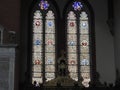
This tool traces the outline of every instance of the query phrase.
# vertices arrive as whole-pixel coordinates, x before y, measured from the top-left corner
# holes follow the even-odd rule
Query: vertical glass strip
[[[43,83],[43,79],[42,66],[43,62],[42,57],[43,53],[42,49],[43,41],[43,24],[41,12],[38,10],[37,9],[34,13],[33,22],[33,33],[32,31],[33,36],[32,34],[33,37],[32,42],[33,40],[32,49],[32,83],[36,82],[36,85],[40,85],[38,84]]]
[[[80,42],[79,44],[80,46],[80,73],[83,79],[82,83],[85,87],[89,87],[90,77],[90,54],[89,45],[90,47],[89,38],[89,28],[88,17],[86,13],[87,12],[81,12],[80,17],[80,26],[79,24],[80,28],[80,40],[79,38]]]
[[[68,14],[67,21],[67,50],[68,56],[67,54],[68,60],[68,65],[69,75],[73,80],[78,81],[78,69],[77,65],[78,67],[77,54],[77,29],[76,16],[74,12],[72,11],[71,10]]]
[[[49,81],[55,78],[55,19],[53,11],[49,10],[46,16],[45,27],[45,75],[46,81]]]

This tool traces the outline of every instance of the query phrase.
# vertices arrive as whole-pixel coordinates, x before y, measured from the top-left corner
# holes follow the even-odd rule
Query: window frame
[[[64,17],[63,17],[65,21],[64,20],[65,24],[65,35],[67,36],[67,17],[69,16],[67,16],[69,12],[70,11],[74,11],[76,14],[76,18],[79,18],[80,16],[80,12],[81,12],[84,11],[88,14],[89,31],[90,35],[89,33],[89,39],[90,43],[88,44],[92,44],[90,46],[90,77],[91,75],[90,79],[91,77],[91,82],[95,82],[96,80],[95,76],[96,78],[96,51],[95,36],[95,21],[94,17],[95,19],[94,14],[92,7],[89,3],[88,1],[84,0],[69,0],[64,9],[63,16],[66,16]],[[82,10],[79,12],[74,10],[72,7],[72,3],[76,1],[81,2],[83,5],[84,6]],[[79,81],[81,80],[80,75],[79,77],[80,72],[77,73],[79,73],[78,76],[78,81]],[[76,24],[79,24],[80,22],[80,20],[78,19],[75,21],[79,23]],[[80,58],[78,56],[78,63],[80,62]],[[77,30],[79,30],[79,25],[77,25]],[[80,67],[78,64],[78,68],[79,70],[77,71],[81,71],[80,70],[79,66]],[[66,52],[67,50],[67,43],[66,44]],[[64,38],[66,38],[66,42],[67,41],[67,37]],[[77,35],[78,37],[79,39],[79,35]],[[80,51],[78,48],[77,49]],[[68,56],[68,51],[67,54]]]
[[[46,79],[45,78],[45,33],[46,35],[45,30],[46,16],[49,10],[52,10],[54,14],[55,20],[54,18],[55,26],[55,36],[56,37],[57,37],[58,23],[57,24],[58,19],[60,16],[58,7],[55,1],[53,0],[46,0],[50,5],[48,9],[47,10],[43,10],[39,9],[39,6],[38,5],[40,1],[33,1],[31,5],[31,7],[29,13],[30,15],[28,20],[30,28],[29,26],[29,28],[30,32],[29,30],[28,39],[29,37],[28,42],[28,46],[29,44],[28,51],[28,55],[27,66],[28,64],[27,70],[29,74],[28,79],[29,77],[28,81],[29,80],[28,82],[32,82],[32,54],[33,40],[32,41],[33,37],[33,31],[32,33],[33,29],[33,19],[34,13],[36,10],[40,10],[42,14],[43,18],[43,44],[44,42],[43,47],[43,67],[42,65],[43,69],[43,83],[44,83]],[[55,42],[56,42],[55,49],[55,78],[57,74],[56,72],[57,66],[56,62],[57,64],[56,60],[57,56],[57,45],[58,47],[57,42],[58,41],[57,38],[56,39],[55,37]]]

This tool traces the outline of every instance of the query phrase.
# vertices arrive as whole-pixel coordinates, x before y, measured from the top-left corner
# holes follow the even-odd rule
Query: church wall
[[[1,0],[0,3],[0,24],[4,26],[7,30],[18,31],[19,31],[19,27],[20,29],[19,25],[20,21],[19,23],[20,17],[20,0],[6,0],[8,1],[4,0]]]
[[[115,33],[115,37],[114,39],[115,43],[114,41],[115,46],[114,44],[115,50],[115,61],[116,67],[119,71],[120,74],[120,0],[115,0],[114,3],[114,8],[115,6],[114,11],[115,13],[114,18],[115,16],[114,20],[114,24],[115,28],[114,27]],[[120,77],[120,76],[119,75],[119,77]]]
[[[101,78],[99,79],[103,82],[106,81],[109,83],[114,83],[115,77],[114,56],[113,39],[113,38],[110,32],[106,22],[107,20],[107,0],[88,0],[92,6],[95,14],[95,24],[96,42],[96,56],[97,70],[100,74]],[[20,82],[23,82],[25,78],[24,77],[27,65],[27,61],[26,63],[27,57],[27,42],[25,42],[29,39],[27,39],[28,27],[27,29],[28,24],[28,20],[27,19],[29,15],[28,14],[28,13],[30,2],[28,4],[28,1],[33,1],[31,0],[23,0],[22,5],[23,3],[23,7],[21,7],[22,11],[21,15],[20,12],[20,0],[4,0],[0,1],[0,24],[1,24],[8,30],[12,30],[18,32],[17,38],[18,42],[20,41],[21,48],[18,50],[21,50],[22,51],[20,55],[20,63]],[[119,24],[120,22],[119,15],[117,15],[116,22],[117,23],[119,23],[116,26],[116,32],[118,40],[116,40],[116,45],[120,38],[119,36],[120,32],[119,30],[120,26]],[[66,4],[68,0],[66,0],[63,2],[60,0],[56,0],[60,8],[61,13],[65,4]],[[119,43],[116,50],[116,56],[117,56],[116,60],[118,60],[120,59],[120,55],[118,55],[120,51],[120,47]],[[21,28],[20,25],[20,14],[21,16],[21,21],[24,21],[22,22],[21,23]],[[117,0],[119,3],[118,5],[120,9],[120,7],[119,5],[120,3],[120,1],[119,0]],[[19,41],[19,35],[20,34],[21,34],[21,37]],[[118,8],[117,5],[116,8]],[[116,9],[119,11],[120,11],[120,10]],[[19,30],[21,32],[19,33]],[[120,63],[119,61],[118,65]],[[120,14],[120,12],[118,13]]]
[[[17,42],[18,44],[20,40],[19,39],[19,34],[20,36],[19,30],[20,32],[20,0],[0,0],[0,24],[5,28],[5,32],[11,31],[15,31],[17,35],[16,34],[17,38],[16,36],[17,40]],[[18,57],[16,57],[16,59],[15,64],[16,62],[15,69],[15,73],[16,71],[15,76],[15,80],[14,78],[15,82],[15,86],[14,84],[15,87],[15,90],[17,90],[18,86],[18,82],[19,70],[18,72],[19,68],[18,70],[19,64],[18,63],[19,61]],[[17,47],[17,56],[19,55],[19,52]],[[7,44],[7,41],[9,38],[4,40],[6,40],[6,42],[3,43]],[[5,37],[7,36],[5,33]]]
[[[100,81],[102,82],[106,81],[108,83],[114,83],[115,79],[115,73],[114,58],[114,50],[113,37],[109,31],[109,28],[106,22],[108,17],[107,14],[108,13],[107,10],[107,0],[89,0],[89,1],[93,8],[95,16],[95,26],[96,42],[96,61],[97,71],[99,72],[100,76]]]
[[[95,16],[95,25],[96,47],[96,61],[97,71],[99,72],[100,76],[100,81],[103,83],[105,81],[108,83],[114,83],[115,79],[115,73],[114,58],[114,50],[113,37],[110,32],[109,29],[108,25],[107,24],[108,15],[107,8],[108,8],[107,4],[107,0],[88,0],[93,8],[93,9]],[[64,1],[64,3],[60,0],[56,0],[59,7],[60,7],[60,10],[62,13],[64,5],[66,4],[68,0]]]

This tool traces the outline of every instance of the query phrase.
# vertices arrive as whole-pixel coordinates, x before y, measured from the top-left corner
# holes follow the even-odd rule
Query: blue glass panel
[[[78,1],[74,2],[72,6],[73,6],[74,10],[79,10],[80,11],[83,6],[81,3],[82,2],[76,2]]]
[[[48,59],[46,63],[49,64],[53,64],[54,62],[53,61],[55,60],[51,59]]]
[[[89,65],[89,60],[85,59],[84,58],[81,62],[81,65]]]
[[[41,41],[37,39],[35,42],[35,45],[40,45],[41,43]]]
[[[40,7],[40,9],[45,10],[47,10],[49,6],[48,2],[43,0],[41,0],[39,5]]]
[[[51,26],[54,24],[52,22],[48,22],[48,26],[52,27]]]
[[[76,44],[76,42],[75,41],[71,41],[67,43],[71,46],[77,45]]]

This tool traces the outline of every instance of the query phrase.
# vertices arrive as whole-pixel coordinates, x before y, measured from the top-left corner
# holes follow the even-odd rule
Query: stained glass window
[[[46,14],[45,28],[45,75],[46,81],[48,81],[55,78],[55,20],[54,13],[52,11],[48,11],[47,16]]]
[[[43,46],[43,24],[42,17],[43,19],[42,14],[39,10],[37,10],[34,12],[33,23],[33,42],[32,57],[32,82],[33,84],[35,80],[37,83],[38,84],[43,82],[43,72],[42,74],[43,70],[42,72],[43,60],[43,56],[42,58],[43,54],[42,48]]]
[[[56,49],[55,51],[56,46],[55,37],[56,33],[55,32],[55,20],[54,11],[53,11],[50,9],[49,8],[50,5],[48,1],[44,0],[41,0],[38,6],[39,6],[39,9],[37,10],[35,10],[33,18],[33,28],[32,32],[33,36],[32,41],[32,83],[37,82],[37,86],[40,83],[46,82],[55,78],[55,57]],[[44,15],[43,13],[44,11]]]
[[[49,0],[40,0],[39,5],[38,3],[36,7],[38,9],[33,10],[33,14],[32,21],[33,19],[32,32],[32,82],[33,84],[35,80],[37,83],[37,84],[49,81],[55,78],[55,73],[57,69],[56,62],[56,38],[56,16],[54,10],[56,9],[52,9],[51,6],[52,6]],[[83,86],[88,87],[89,87],[89,83],[91,80],[91,54],[90,56],[91,50],[91,41],[90,26],[90,22],[88,10],[84,10],[86,9],[82,1],[80,3],[78,0],[74,2],[73,1],[70,5],[70,7],[67,11],[66,9],[66,25],[67,29],[66,36],[67,56],[67,62],[69,74],[70,78],[71,78],[76,81],[79,81],[81,82]],[[80,81],[81,79],[82,76],[83,80],[84,81]]]
[[[73,10],[69,11],[67,14],[67,56],[68,64],[69,76],[74,80],[78,82],[81,76],[83,79],[83,81],[79,81],[86,87],[89,87],[89,83],[91,79],[90,72],[91,74],[90,69],[90,43],[89,26],[89,21],[88,14],[81,8],[85,8],[84,7],[81,2],[76,1],[72,3]]]
[[[74,12],[72,11],[71,10],[68,14],[67,21],[67,43],[68,57],[68,69],[70,73],[69,74],[71,78],[77,81],[78,81],[78,72],[77,63],[78,65],[77,58],[77,36],[76,32],[77,34],[77,29],[76,16]]]
[[[48,1],[44,0],[41,0],[39,5],[41,10],[47,10],[49,6]]]
[[[73,6],[74,10],[77,10],[75,11],[79,10],[80,11],[83,6],[81,3],[82,2],[75,1],[72,6]]]
[[[87,87],[89,87],[90,77],[90,57],[89,59],[90,55],[89,51],[90,53],[89,47],[90,49],[89,36],[89,28],[88,17],[87,13],[83,11],[82,13],[81,11],[80,18],[80,26],[79,24],[80,28],[79,31],[80,29],[80,48],[79,46],[80,50],[80,59],[81,57],[80,64],[80,73],[83,79],[82,84]]]

